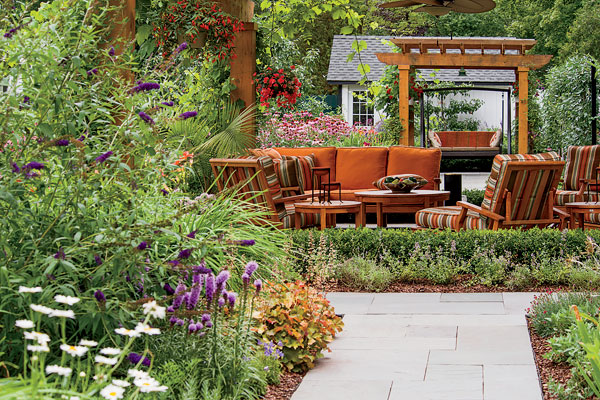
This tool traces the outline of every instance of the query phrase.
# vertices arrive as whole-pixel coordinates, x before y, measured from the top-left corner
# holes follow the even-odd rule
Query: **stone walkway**
[[[405,293],[329,293],[328,297],[339,313],[344,314],[345,327],[331,345],[332,352],[326,354],[306,376],[291,400],[505,400],[541,400],[542,397],[525,318],[524,311],[533,298],[534,293],[481,293],[459,294]]]

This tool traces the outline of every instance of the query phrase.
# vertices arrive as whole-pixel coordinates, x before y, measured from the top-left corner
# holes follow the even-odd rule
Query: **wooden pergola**
[[[407,37],[390,40],[401,49],[401,53],[377,53],[378,60],[389,65],[397,65],[399,69],[399,84],[400,88],[399,115],[403,128],[400,144],[414,146],[414,127],[412,123],[412,111],[409,105],[409,75],[412,70],[420,68],[457,68],[480,69],[511,69],[516,71],[519,93],[519,100],[517,104],[517,109],[519,125],[518,136],[518,153],[528,153],[528,74],[530,70],[534,70],[542,67],[550,61],[552,55],[529,55],[525,53],[537,43],[532,39],[496,38]]]

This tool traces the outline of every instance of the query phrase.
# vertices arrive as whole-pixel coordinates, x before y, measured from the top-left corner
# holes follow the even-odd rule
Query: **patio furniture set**
[[[264,205],[269,211],[269,221],[281,228],[300,228],[309,226],[328,227],[335,226],[335,214],[354,214],[356,227],[366,226],[366,213],[376,213],[378,227],[386,227],[386,213],[415,213],[415,229],[493,229],[520,227],[524,228],[554,226],[561,228],[592,226],[600,222],[600,208],[597,175],[600,164],[600,146],[571,146],[564,162],[556,152],[536,154],[499,154],[495,156],[482,204],[476,205],[461,201],[454,206],[444,206],[443,202],[449,199],[450,192],[439,190],[441,151],[437,148],[426,149],[402,146],[383,147],[337,148],[333,147],[256,149],[250,151],[251,156],[234,159],[210,159],[219,191],[235,190],[242,199]],[[381,183],[384,177],[410,173],[428,182],[421,190],[400,193],[382,189]],[[564,169],[563,189],[558,188]]]

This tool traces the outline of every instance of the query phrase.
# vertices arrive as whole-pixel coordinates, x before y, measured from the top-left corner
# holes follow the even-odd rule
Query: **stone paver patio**
[[[526,323],[524,310],[533,299],[534,293],[470,293],[466,294],[398,293],[371,294],[367,293],[329,293],[328,297],[339,313],[344,314],[344,330],[331,345],[332,352],[326,354],[306,376],[291,400],[327,399],[334,400],[541,400],[542,396]]]

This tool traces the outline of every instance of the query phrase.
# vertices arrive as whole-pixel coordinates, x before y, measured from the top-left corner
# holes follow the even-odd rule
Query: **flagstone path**
[[[338,313],[344,314],[345,327],[330,346],[332,351],[319,360],[315,368],[308,372],[291,400],[505,400],[541,400],[542,396],[524,313],[535,293],[381,293],[329,293],[328,297]]]

